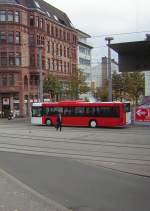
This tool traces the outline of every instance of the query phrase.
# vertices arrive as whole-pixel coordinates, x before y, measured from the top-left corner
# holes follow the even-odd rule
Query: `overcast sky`
[[[44,0],[52,5],[65,12],[68,16],[75,27],[91,35],[93,37],[90,41],[97,50],[94,53],[96,54],[94,56],[98,58],[101,55],[107,54],[107,49],[105,46],[105,36],[102,35],[108,35],[122,33],[126,33],[146,31],[150,31],[150,0]],[[119,35],[113,35],[114,39],[114,42],[120,42],[131,41],[135,40],[144,39],[144,33],[135,33],[127,35],[123,34]],[[94,37],[99,36],[101,37]]]

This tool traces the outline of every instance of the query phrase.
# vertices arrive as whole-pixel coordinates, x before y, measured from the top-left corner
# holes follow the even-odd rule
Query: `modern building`
[[[101,63],[97,65],[92,67],[92,79],[95,84],[95,89],[98,88],[105,87],[107,83],[108,79],[108,58],[106,57],[102,57],[101,62]],[[113,59],[111,61],[111,71],[113,75],[113,72],[118,72],[118,66],[117,62]]]
[[[91,65],[92,55],[91,57],[92,52],[92,48],[93,48],[88,42],[88,38],[91,38],[91,36],[87,34],[86,33],[79,30],[77,30],[78,32],[78,51],[77,55],[78,59],[78,67],[83,73],[85,77],[85,80],[88,86],[91,87],[92,75],[91,69]]]
[[[42,71],[43,78],[47,76],[50,73],[55,74],[62,83],[65,96],[65,88],[67,88],[69,80],[73,71],[76,69],[77,59],[77,32],[72,25],[70,20],[67,15],[63,12],[42,0],[0,0],[0,113],[7,116],[10,111],[17,111],[21,116],[25,116],[29,110],[30,99],[36,101],[39,97],[39,81],[40,71]]]
[[[148,72],[145,72],[145,96],[150,96],[150,71],[146,71]]]

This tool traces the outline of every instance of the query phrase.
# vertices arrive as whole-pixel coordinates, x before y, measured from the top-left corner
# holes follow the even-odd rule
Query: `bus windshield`
[[[32,107],[32,117],[41,117],[42,115],[42,107]]]

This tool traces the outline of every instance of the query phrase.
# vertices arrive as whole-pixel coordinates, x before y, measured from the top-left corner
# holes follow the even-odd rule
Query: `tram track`
[[[19,153],[28,154],[29,152],[34,154],[36,155],[40,153],[42,153],[41,155],[43,156],[60,157],[72,159],[80,161],[91,161],[100,162],[113,163],[111,162],[118,164],[116,163],[122,164],[126,164],[137,165],[146,166],[150,167],[150,160],[139,160],[139,162],[132,162],[135,161],[135,160],[138,161],[137,159],[130,159],[124,158],[124,160],[132,161],[130,162],[126,162],[121,160],[121,158],[115,157],[97,156],[91,157],[88,155],[77,154],[62,152],[52,152],[41,150],[23,149],[19,149],[11,147],[6,147],[2,148],[0,147],[1,151],[3,149],[4,152],[6,149],[8,153],[9,151],[7,150],[12,150],[9,152],[15,152]],[[106,160],[107,157],[107,159],[112,158],[116,160]],[[149,163],[144,163],[147,161]],[[97,159],[97,158],[101,158],[102,159]]]
[[[87,140],[83,138],[81,142],[81,137],[74,139],[76,138],[72,138],[72,141],[70,138],[58,137],[47,136],[47,137],[44,136],[34,135],[34,137],[31,137],[30,133],[29,135],[25,134],[27,135],[20,134],[20,135],[17,134],[1,133],[0,137],[8,138],[29,140],[45,142],[56,142],[72,144],[90,145],[101,146],[106,146],[119,147],[132,148],[149,149],[150,149],[150,144],[142,144],[136,143],[138,144],[129,143],[131,144],[127,143],[115,142],[111,142],[107,140],[103,139],[104,140]]]
[[[52,142],[57,142],[58,145],[54,147],[50,145],[48,146],[38,146],[34,144],[19,144],[11,143],[7,141],[3,142],[0,142],[0,149],[1,151],[5,151],[10,150],[19,152],[23,151],[25,153],[40,153],[45,154],[49,156],[51,155],[54,156],[68,157],[74,159],[93,161],[106,162],[111,162],[128,164],[143,165],[150,166],[150,153],[145,154],[140,153],[130,153],[122,152],[105,151],[102,149],[91,150],[85,149],[78,149],[80,148],[80,144],[85,145],[90,144],[88,145],[93,145],[93,143],[82,142],[78,142],[78,143],[74,141],[69,142],[63,139],[63,141],[61,140],[49,140],[51,139],[45,140],[35,138],[31,140],[38,141],[40,141],[40,143],[47,142],[51,143]],[[10,138],[12,142],[14,138],[15,139],[22,139],[29,142],[32,138],[26,135],[24,138],[22,135],[18,136],[19,135],[13,136],[1,134],[1,137]],[[76,144],[78,148],[68,147],[68,145],[64,145],[64,147],[60,147],[59,145],[60,141],[62,144],[62,142],[66,144]],[[114,147],[120,148],[123,146],[109,145],[99,143],[97,146]],[[130,149],[131,149],[131,146],[125,146]],[[145,148],[149,151],[150,148]],[[139,149],[143,149],[143,146],[142,148]],[[142,156],[142,158],[139,157]]]
[[[83,153],[97,153],[108,154],[111,152],[109,151],[105,151],[95,150],[79,149],[68,148],[62,147],[42,146],[38,146],[38,147],[35,145],[19,144],[15,144],[8,142],[3,142],[5,143],[0,143],[0,148],[0,149],[4,147],[1,147],[2,146],[6,145],[19,147],[28,147],[40,149],[45,149],[49,150],[47,149],[56,150],[62,150],[71,151],[80,152],[81,151]],[[136,156],[149,156],[150,158],[150,153],[144,154],[138,153],[134,153],[130,154],[132,153],[117,152],[113,153],[112,152],[110,153],[116,155],[121,155]],[[128,159],[125,157],[119,157],[123,159]],[[91,154],[86,154],[87,156],[91,156]],[[143,160],[146,161],[150,161],[150,160]],[[22,149],[24,148],[19,148]],[[80,155],[79,153],[77,154]],[[95,156],[97,156],[96,154]],[[111,158],[113,158],[112,156]],[[115,156],[114,158],[116,158]]]
[[[29,155],[33,155],[64,158],[74,160],[88,164],[96,166],[102,166],[119,170],[141,173],[141,172],[146,171],[149,176],[150,169],[150,145],[149,138],[150,132],[148,129],[138,128],[126,128],[122,129],[98,128],[93,129],[89,128],[81,127],[63,127],[63,132],[56,132],[54,127],[37,126],[33,126],[24,123],[19,125],[19,121],[17,124],[10,125],[1,125],[0,130],[0,152],[19,153]]]

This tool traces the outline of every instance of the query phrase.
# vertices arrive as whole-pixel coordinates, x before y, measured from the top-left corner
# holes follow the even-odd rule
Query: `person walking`
[[[56,118],[56,129],[58,132],[58,128],[61,132],[62,128],[62,117],[60,112],[58,112]]]

